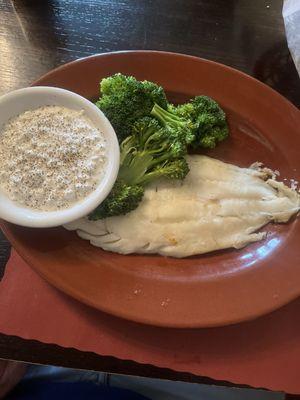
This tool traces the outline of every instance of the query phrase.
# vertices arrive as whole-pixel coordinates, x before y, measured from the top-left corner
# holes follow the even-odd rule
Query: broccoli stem
[[[174,127],[179,126],[183,126],[185,125],[185,121],[184,121],[179,117],[172,113],[164,109],[157,104],[155,104],[151,111],[151,115],[158,119],[164,127],[168,127],[168,125],[170,125]]]

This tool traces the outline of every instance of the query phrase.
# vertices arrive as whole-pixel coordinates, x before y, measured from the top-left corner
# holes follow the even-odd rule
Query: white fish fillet
[[[144,199],[136,210],[124,216],[113,217],[97,221],[89,221],[86,217],[65,226],[68,230],[76,230],[79,236],[90,241],[92,245],[98,246],[105,250],[126,254],[133,253],[158,253],[165,256],[184,257],[227,248],[240,248],[251,242],[259,241],[265,237],[265,232],[254,233],[260,228],[271,221],[278,222],[287,222],[300,208],[300,196],[296,191],[275,180],[270,170],[259,168],[241,168],[204,156],[195,155],[188,157],[190,172],[183,182],[166,181],[160,182],[146,189]]]

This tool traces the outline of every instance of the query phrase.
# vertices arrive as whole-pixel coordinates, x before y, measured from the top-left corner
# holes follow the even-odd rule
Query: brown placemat
[[[159,328],[141,325],[110,316],[81,304],[58,291],[44,281],[13,251],[0,287],[0,332],[25,338],[96,353],[172,369],[236,383],[299,394],[300,390],[299,368],[300,364],[300,299],[267,316],[243,324],[220,328],[180,330]]]

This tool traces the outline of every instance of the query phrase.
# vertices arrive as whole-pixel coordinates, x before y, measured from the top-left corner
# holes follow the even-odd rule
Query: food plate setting
[[[0,141],[1,205],[1,227],[14,247],[30,266],[50,283],[67,294],[104,312],[137,322],[166,327],[189,328],[229,325],[255,318],[278,308],[300,295],[299,244],[300,233],[298,215],[300,204],[298,185],[300,167],[299,150],[300,111],[284,98],[264,84],[232,68],[196,57],[156,51],[127,51],[96,55],[61,66],[36,81],[32,87],[3,96],[0,102],[2,109]]]

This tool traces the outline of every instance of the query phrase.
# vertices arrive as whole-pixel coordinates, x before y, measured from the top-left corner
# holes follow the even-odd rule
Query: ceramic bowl
[[[18,225],[30,227],[49,227],[58,226],[73,221],[86,215],[98,206],[106,197],[110,191],[117,177],[119,165],[119,147],[115,131],[106,117],[94,104],[85,98],[77,94],[67,90],[54,87],[40,86],[21,89],[11,92],[5,95],[0,98],[0,135],[3,126],[12,118],[28,110],[32,110],[42,106],[51,105],[61,106],[76,110],[84,110],[85,114],[103,134],[106,140],[107,148],[107,163],[103,178],[99,183],[96,189],[79,202],[66,209],[51,211],[43,211],[31,209],[23,206],[13,201],[2,191],[0,186],[0,218]]]

